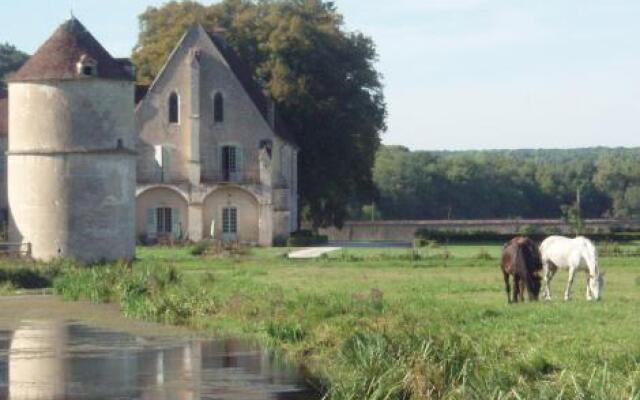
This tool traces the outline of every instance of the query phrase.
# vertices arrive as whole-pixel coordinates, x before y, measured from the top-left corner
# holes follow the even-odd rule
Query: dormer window
[[[97,64],[96,60],[85,54],[81,56],[76,65],[78,76],[89,77],[97,76]]]

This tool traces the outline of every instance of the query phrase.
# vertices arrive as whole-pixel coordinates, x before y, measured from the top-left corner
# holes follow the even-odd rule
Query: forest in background
[[[377,154],[373,174],[378,196],[370,204],[352,208],[352,217],[356,219],[370,219],[373,211],[375,219],[470,219],[493,218],[561,218],[640,217],[640,148],[596,148],[553,150],[416,151],[400,146],[382,146]]]

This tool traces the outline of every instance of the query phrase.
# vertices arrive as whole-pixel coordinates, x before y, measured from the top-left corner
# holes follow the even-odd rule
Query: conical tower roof
[[[77,64],[82,58],[94,61],[97,67],[95,77],[110,79],[127,80],[134,80],[131,72],[120,62],[115,60],[74,16],[58,28],[55,32],[19,70],[8,78],[8,82],[25,81],[52,80],[71,80],[79,78]]]

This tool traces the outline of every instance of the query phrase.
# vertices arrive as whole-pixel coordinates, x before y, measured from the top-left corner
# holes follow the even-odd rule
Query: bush
[[[302,230],[295,232],[293,232],[287,241],[287,245],[291,247],[301,247],[317,245],[323,245],[328,243],[328,236],[315,234],[308,230]]]
[[[416,248],[420,248],[429,247],[433,248],[438,247],[438,245],[436,241],[422,238],[417,238],[413,240],[413,247]]]
[[[207,250],[210,246],[210,243],[206,241],[200,241],[193,246],[190,251],[191,254],[197,256],[203,255]]]
[[[0,265],[0,284],[15,289],[34,289],[51,287],[54,278],[61,273],[62,266],[55,264],[47,266],[34,264],[29,266],[19,265]]]
[[[283,247],[287,246],[288,240],[288,238],[284,235],[277,235],[273,240],[273,246],[276,247]]]

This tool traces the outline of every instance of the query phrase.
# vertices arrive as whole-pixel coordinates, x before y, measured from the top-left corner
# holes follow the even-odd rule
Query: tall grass
[[[90,268],[72,268],[54,281],[54,289],[67,300],[76,300],[85,299],[94,302],[116,302],[125,316],[134,317],[146,320],[181,325],[188,324],[195,318],[214,314],[217,310],[215,299],[204,288],[200,289],[193,285],[185,285],[182,281],[182,275],[173,267],[152,267],[148,265],[133,269],[123,264],[112,265]]]

